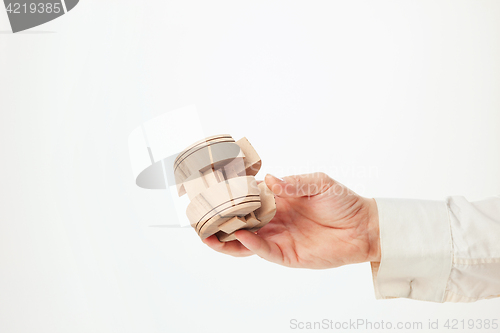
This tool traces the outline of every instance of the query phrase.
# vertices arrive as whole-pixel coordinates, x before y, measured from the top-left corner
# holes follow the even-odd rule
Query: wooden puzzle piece
[[[199,231],[200,226],[210,219],[214,218],[219,219],[224,218],[226,220],[236,215],[243,216],[249,213],[250,211],[246,213],[239,213],[239,206],[248,203],[252,203],[252,211],[260,207],[260,200],[258,196],[249,196],[236,205],[232,201],[228,201],[213,207],[203,198],[196,199],[196,207],[188,205],[188,209],[186,210],[192,226],[198,231]],[[219,224],[225,222],[221,220]]]
[[[221,224],[218,229],[228,234],[230,234],[237,230],[238,230],[246,226],[246,219],[238,216],[236,216]]]
[[[225,135],[220,136],[216,136],[210,137],[204,140],[199,141],[195,144],[191,145],[190,147],[179,154],[174,161],[174,169],[177,169],[177,166],[185,159],[195,152],[201,149],[212,145],[218,143],[226,142],[231,143],[236,143],[232,137]]]
[[[193,150],[206,145],[210,145],[211,143],[220,142],[235,142],[231,135],[225,134],[221,134],[223,135],[216,135],[208,137],[202,140],[200,140],[187,147],[184,151],[179,154],[174,161],[174,167],[175,167],[179,160],[186,156],[188,154]]]
[[[236,178],[237,177],[246,176],[246,169],[245,164],[244,155],[242,151],[241,150],[239,156],[234,159],[230,162],[224,166],[224,172],[226,179]]]
[[[230,234],[227,234],[222,231],[220,231],[215,234],[220,242],[227,242],[231,241],[236,240],[236,235],[235,237],[234,232]]]
[[[224,177],[222,175],[220,170],[214,170],[210,168],[205,171],[201,173],[203,180],[206,185],[207,188],[211,187],[215,185],[216,185],[222,181],[224,181]]]
[[[260,207],[260,202],[257,198],[256,201],[249,201],[230,207],[225,210],[219,215],[215,215],[210,219],[202,223],[199,223],[196,229],[202,240],[210,236],[219,231],[219,226],[226,221],[235,216],[239,216],[241,217],[246,215]]]
[[[185,180],[183,184],[186,191],[190,200],[193,200],[198,194],[202,192],[208,188],[207,184],[203,177],[201,173],[197,173],[199,174],[194,174]]]
[[[235,142],[241,149],[245,157],[245,164],[246,174],[255,176],[261,168],[261,160],[259,156],[253,147],[247,139],[244,137],[239,140]]]
[[[236,239],[234,232],[240,229],[246,229],[253,232],[261,228],[257,228],[255,227],[261,223],[255,216],[254,212],[252,212],[244,217],[244,221],[245,219],[245,223],[243,226],[243,218],[239,217],[236,217],[228,221],[228,222],[234,219],[238,219],[240,223],[240,227],[236,228],[223,228],[227,222],[221,225],[220,231],[215,234],[217,236],[218,240],[222,242],[226,242],[231,241]]]
[[[231,195],[234,205],[242,201],[249,196],[260,196],[260,190],[257,185],[256,179],[252,176],[245,176],[241,177],[233,178],[229,179],[225,182],[227,186],[227,190]]]
[[[244,228],[247,229],[252,229],[254,228],[261,223],[256,217],[255,213],[253,212],[251,212],[251,213],[246,216],[245,217],[246,226],[245,224]],[[262,203],[261,204],[262,206]]]
[[[194,173],[183,182],[184,188],[187,193],[190,200],[193,200],[197,195],[205,190],[210,187],[220,182],[226,181],[221,169],[216,170],[208,169],[204,172]]]
[[[174,174],[177,186],[178,194],[180,196],[184,195],[187,192],[184,186],[184,182],[193,175],[197,175],[207,169],[211,164],[210,154],[208,146],[205,146],[189,154],[180,154],[185,156],[179,160],[177,164],[174,163]]]
[[[196,142],[179,154],[174,162],[174,171],[178,194],[183,195],[187,193],[190,200],[186,212],[191,224],[202,239],[215,234],[221,242],[235,240],[234,231],[242,229],[246,229],[254,232],[266,224],[273,218],[276,211],[276,206],[273,194],[264,183],[258,185],[254,177],[261,167],[261,159],[255,150],[245,137],[235,142],[230,135],[218,135]]]
[[[251,201],[259,203],[256,207],[253,204],[254,210],[260,207],[260,191],[253,176],[246,176],[231,179],[215,184],[197,195],[193,198],[187,208],[186,213],[192,225],[204,222],[216,215],[222,214],[227,214],[227,208],[233,206]],[[248,211],[241,214],[245,215],[251,212]]]
[[[174,173],[177,185],[181,184],[178,188],[178,194],[181,195],[185,193],[182,183],[193,174],[200,172],[205,172],[209,169],[216,170],[224,167],[224,165],[230,162],[240,154],[240,147],[236,144],[232,142],[217,142],[217,143],[199,148],[198,147],[188,154],[182,153],[182,157],[174,165]]]
[[[256,210],[255,213],[256,218],[261,222],[255,227],[259,229],[265,225],[272,220],[276,213],[276,205],[275,198],[273,193],[267,186],[264,181],[257,186],[260,190],[260,195],[261,207]]]

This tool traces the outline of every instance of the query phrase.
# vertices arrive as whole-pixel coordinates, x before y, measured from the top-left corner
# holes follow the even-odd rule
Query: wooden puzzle
[[[254,177],[261,167],[261,159],[246,137],[236,141],[229,135],[218,135],[206,138],[191,145],[178,155],[173,166],[178,195],[187,195],[190,200],[186,213],[191,225],[202,239],[215,234],[220,241],[225,242],[236,239],[233,232],[242,229],[246,229],[254,233],[268,223],[274,216],[276,212],[276,205],[274,195],[262,181],[259,185]]]

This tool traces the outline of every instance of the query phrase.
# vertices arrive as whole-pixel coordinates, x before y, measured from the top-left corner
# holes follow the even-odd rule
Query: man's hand
[[[290,267],[321,269],[368,261],[380,261],[380,253],[378,219],[378,213],[375,199],[363,198],[323,173],[284,177],[283,180],[270,175],[265,178],[266,185],[274,192],[278,211],[272,221],[255,233],[245,230],[236,231],[235,235],[237,240],[221,244],[214,234],[203,241],[216,251],[235,256],[247,256],[255,254],[269,261]]]

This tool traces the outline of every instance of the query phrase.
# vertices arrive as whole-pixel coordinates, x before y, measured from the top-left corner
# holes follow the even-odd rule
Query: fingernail
[[[278,180],[279,180],[279,181],[284,183],[285,182],[284,179],[277,177],[271,174],[267,174],[267,175],[272,177]]]

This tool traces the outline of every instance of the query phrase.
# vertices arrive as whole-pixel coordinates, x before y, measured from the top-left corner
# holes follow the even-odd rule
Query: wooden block
[[[227,134],[222,134],[224,135],[217,135],[208,137],[204,139],[198,141],[189,146],[182,152],[178,155],[174,161],[174,167],[187,155],[195,150],[208,145],[219,142],[234,142],[234,140],[231,135]]]
[[[209,201],[204,197],[200,194],[193,198],[186,209],[186,214],[189,220],[191,225],[194,227],[202,218],[208,214],[210,214],[207,218],[209,218],[218,213],[218,211],[214,211],[211,215],[210,213],[214,208],[213,203]]]
[[[201,148],[183,156],[174,167],[174,172],[178,177],[182,181],[189,177],[194,173],[205,170],[210,167],[212,163],[209,145]]]
[[[237,204],[234,204],[231,200],[215,205],[210,199],[200,195],[197,195],[189,204],[186,210],[187,216],[192,225],[201,225],[206,221],[216,216],[219,218],[231,218],[235,216],[244,216],[260,207],[260,202],[259,198],[254,196],[248,197]]]
[[[251,213],[245,216],[246,223],[245,228],[246,229],[251,229],[255,227],[260,224],[260,222],[256,217],[254,212],[251,212]]]
[[[204,170],[208,167],[212,166],[213,163],[225,159],[229,162],[233,158],[237,157],[239,146],[232,142],[218,142],[213,145],[208,144],[203,146],[197,147],[186,153],[183,153],[183,157],[179,159],[174,167],[175,171],[180,168],[184,168],[186,170],[185,174],[190,174],[190,172]],[[217,147],[215,149],[218,153],[218,159],[214,160],[213,153],[213,147]]]
[[[244,216],[260,207],[260,191],[253,176],[247,176],[230,179],[224,182],[217,183],[207,188],[192,199],[187,208],[186,212],[191,224],[203,223],[216,215],[221,215],[218,217],[232,217],[237,215]],[[239,204],[251,202],[251,206],[238,206]]]
[[[217,171],[217,175],[215,171],[209,168],[204,172],[201,173],[201,174],[206,185],[206,188],[208,188],[218,184],[220,181],[219,182],[220,176],[218,175],[220,172],[221,171]]]
[[[187,193],[190,200],[192,200],[200,193],[207,189],[208,187],[201,173],[197,172],[199,173],[192,175],[184,181],[183,185]]]
[[[241,217],[236,216],[221,224],[219,227],[219,229],[227,234],[230,234],[237,230],[238,230],[246,226],[246,219]]]
[[[192,154],[201,149],[209,146],[215,144],[225,142],[235,143],[233,138],[231,137],[224,136],[220,136],[218,137],[214,137],[211,139],[207,138],[207,139],[200,142],[199,143],[187,148],[182,152],[178,155],[174,161],[174,171],[184,159],[188,157]]]
[[[245,219],[245,225],[241,227],[237,228],[230,232],[229,233],[230,229],[225,231],[222,227],[223,226],[227,223],[232,220],[232,219],[225,223],[221,225],[220,231],[216,233],[217,238],[222,242],[226,242],[237,239],[234,235],[234,232],[241,229],[246,229],[252,232],[254,232],[260,229],[261,228],[255,228],[256,225],[260,224],[260,222],[256,217],[253,211],[251,213],[246,215],[244,219]],[[242,221],[242,217],[235,217],[241,221]]]
[[[204,239],[215,233],[219,231],[219,226],[226,221],[235,216],[239,216],[241,217],[246,215],[260,207],[260,201],[249,201],[233,206],[227,207],[224,211],[220,212],[220,215],[216,215],[211,218],[203,223],[198,223],[198,226],[195,228],[202,239]]]
[[[256,180],[253,176],[243,176],[245,177],[240,177],[228,179],[226,182],[228,190],[231,194],[234,203],[236,204],[244,200],[248,196],[254,195],[260,197],[260,189],[258,188]]]
[[[261,165],[261,160],[259,156],[253,147],[245,137],[244,137],[239,140],[235,142],[241,149],[245,157],[245,164],[246,174],[254,176],[257,174],[260,169]]]
[[[174,173],[176,176],[176,183],[178,184],[184,181],[193,174],[199,172],[204,172],[210,168],[214,170],[223,168],[223,167],[234,159],[238,157],[241,151],[239,146],[235,143],[231,142],[219,142],[214,144],[205,146],[194,150],[188,154],[183,154],[183,157],[179,159],[177,164],[174,168]]]
[[[244,176],[246,176],[246,171],[244,159],[243,157],[237,157],[227,164],[224,167],[225,178],[228,179]]]
[[[223,242],[227,242],[231,241],[236,240],[234,233],[228,234],[225,233],[221,231],[217,233],[216,234],[216,235],[219,241]]]
[[[225,182],[222,182],[205,190],[192,199],[187,208],[186,211],[187,216],[192,225],[201,221],[205,221],[216,215],[221,211],[232,205],[230,193],[227,190]]]
[[[226,180],[225,177],[224,173],[224,169],[220,168],[221,169],[216,169],[213,171],[216,178],[218,182],[224,182]]]
[[[234,159],[240,156],[241,151],[240,147],[235,143],[225,142],[223,143],[219,143],[210,145],[210,151],[212,159],[212,168],[217,169],[223,167]]]
[[[229,179],[238,177],[238,175],[236,171],[233,167],[229,166],[225,166],[224,169],[225,179]]]
[[[275,216],[276,212],[276,204],[273,192],[268,188],[264,181],[257,186],[260,190],[260,195],[261,207],[255,211],[255,216],[261,223],[255,227],[260,228],[267,224]]]

